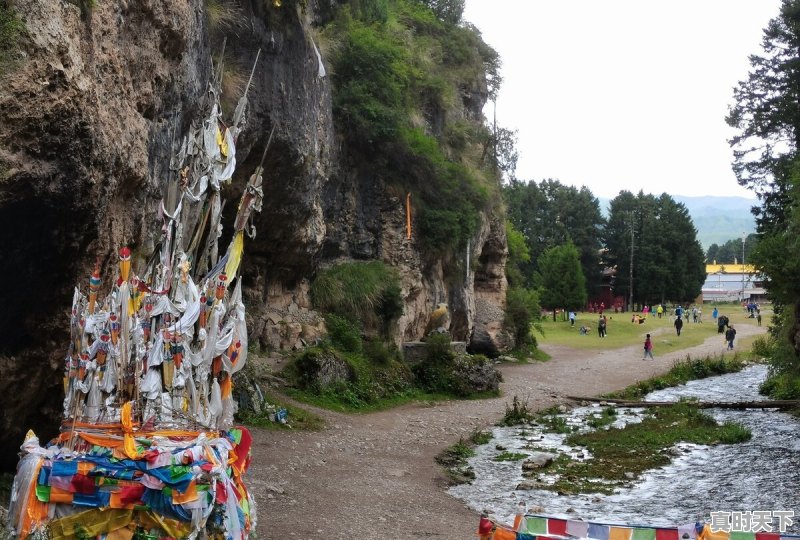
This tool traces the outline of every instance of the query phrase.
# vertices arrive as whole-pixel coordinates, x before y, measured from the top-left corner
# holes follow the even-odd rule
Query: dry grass
[[[244,14],[238,2],[234,0],[205,0],[205,8],[208,19],[209,28],[213,31],[230,32],[238,29],[245,25],[246,21]]]

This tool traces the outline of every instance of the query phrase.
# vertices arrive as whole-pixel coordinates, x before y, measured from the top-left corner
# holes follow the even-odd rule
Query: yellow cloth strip
[[[243,231],[237,232],[232,241],[228,260],[225,267],[225,273],[228,277],[229,281],[232,280],[238,269],[243,253]]]
[[[127,509],[93,509],[51,521],[49,525],[52,540],[70,539],[76,537],[79,531],[91,537],[108,533],[126,526],[132,521],[134,511]]]
[[[132,411],[132,402],[128,401],[122,406],[120,414],[121,423],[123,428],[124,438],[123,446],[125,455],[131,459],[139,459],[143,455],[136,449],[136,442],[133,434]]]

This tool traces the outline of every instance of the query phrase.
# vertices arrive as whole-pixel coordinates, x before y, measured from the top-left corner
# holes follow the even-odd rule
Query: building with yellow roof
[[[763,279],[757,272],[753,265],[736,263],[730,264],[719,264],[714,260],[713,263],[706,265],[707,278],[702,288],[702,299],[707,302],[730,301],[760,301],[765,299],[766,291],[763,285]]]

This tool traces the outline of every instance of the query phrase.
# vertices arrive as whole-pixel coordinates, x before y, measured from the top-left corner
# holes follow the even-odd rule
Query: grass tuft
[[[527,423],[534,419],[535,416],[526,399],[525,402],[516,395],[514,395],[510,407],[508,403],[505,404],[505,414],[499,425],[508,426],[513,426]]]
[[[620,391],[611,393],[605,397],[614,398],[636,400],[653,391],[681,385],[691,380],[701,379],[722,374],[737,372],[744,368],[745,364],[738,354],[730,355],[716,355],[698,359],[694,359],[688,356],[683,360],[675,361],[670,371],[665,374],[641,381]]]

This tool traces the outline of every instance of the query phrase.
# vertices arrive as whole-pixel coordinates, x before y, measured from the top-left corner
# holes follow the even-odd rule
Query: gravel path
[[[549,362],[500,366],[505,382],[501,384],[502,396],[494,399],[406,405],[392,410],[362,415],[348,415],[325,411],[315,411],[326,419],[327,427],[321,432],[265,431],[254,429],[253,461],[246,480],[258,504],[258,537],[270,539],[408,539],[431,538],[447,540],[474,539],[479,515],[446,492],[446,480],[434,458],[440,451],[477,429],[488,428],[500,419],[514,394],[521,397],[537,410],[563,401],[563,395],[596,395],[626,387],[635,382],[668,370],[674,359],[725,352],[722,336],[715,334],[703,344],[659,357],[657,341],[654,361],[642,361],[639,345],[614,350],[587,351],[558,346],[542,346],[553,357]],[[737,338],[765,332],[766,328],[739,324]]]

